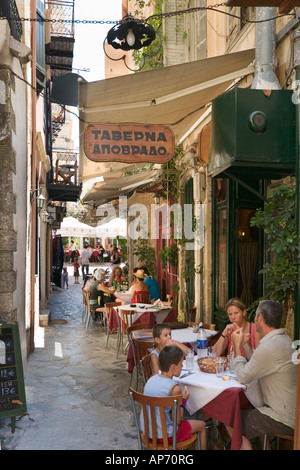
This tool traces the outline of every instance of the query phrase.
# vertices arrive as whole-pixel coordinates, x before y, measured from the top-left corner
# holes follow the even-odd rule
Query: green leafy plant
[[[171,244],[167,246],[166,246],[159,251],[158,256],[159,258],[162,262],[162,267],[165,268],[168,262],[171,266],[177,265],[178,263],[178,248],[175,244]]]
[[[145,265],[147,268],[149,272],[152,277],[156,277],[156,261],[155,248],[150,245],[148,241],[149,240],[138,238],[134,243],[134,250],[133,254],[136,256],[140,265]]]
[[[163,46],[159,47],[160,45],[160,40],[158,36],[150,45],[137,51],[133,51],[132,54],[135,64],[139,67],[143,66],[142,70],[145,71],[159,68],[163,67]],[[162,13],[162,5],[165,0],[154,0],[150,1],[136,0],[129,0],[132,1],[136,9],[134,12],[134,16],[138,18],[141,14],[144,7],[148,7],[154,4],[154,9],[152,15],[154,17],[149,19],[148,23],[152,25],[159,34],[163,43],[164,38],[162,32],[162,20],[160,16],[154,16]],[[146,55],[147,59],[144,64],[144,55]]]
[[[170,197],[176,200],[178,199],[179,192],[178,189],[179,181],[182,174],[182,171],[176,167],[176,163],[179,158],[183,155],[183,150],[182,146],[176,146],[175,149],[173,158],[169,162],[162,164],[161,168],[162,168],[163,172],[162,177],[162,181],[161,183],[164,189],[164,197]]]
[[[250,221],[250,225],[263,229],[266,238],[268,259],[260,273],[265,274],[265,297],[273,299],[283,303],[283,307],[285,315],[288,302],[294,301],[294,294],[298,279],[298,274],[297,263],[299,251],[299,242],[296,232],[296,219],[295,215],[296,207],[296,197],[295,186],[288,186],[281,184],[269,192],[263,209],[258,209]]]

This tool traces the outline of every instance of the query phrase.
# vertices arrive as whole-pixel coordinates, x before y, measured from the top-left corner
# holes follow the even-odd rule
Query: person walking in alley
[[[86,270],[86,275],[89,274],[89,261],[92,254],[92,250],[91,250],[89,245],[85,243],[84,248],[81,253],[81,259],[82,271],[83,281],[85,277],[85,272]]]
[[[71,261],[73,264],[75,259],[76,253],[76,246],[73,240],[71,240],[71,244],[69,248],[69,249],[71,252],[70,259],[71,257]]]

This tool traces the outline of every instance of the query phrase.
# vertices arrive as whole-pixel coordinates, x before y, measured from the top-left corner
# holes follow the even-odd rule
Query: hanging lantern
[[[127,68],[131,70],[126,63],[126,56],[124,55],[116,59],[109,56],[106,51],[105,46],[105,42],[114,48],[114,49],[124,51],[137,50],[148,47],[155,39],[157,37],[159,37],[160,42],[158,50],[153,54],[151,56],[157,55],[161,47],[161,40],[160,36],[154,27],[144,21],[137,19],[130,15],[128,15],[122,19],[119,23],[112,27],[108,32],[103,44],[104,52],[107,57],[111,60],[123,60]],[[141,70],[145,63],[145,58],[151,55],[144,52],[142,54],[144,61],[142,67],[133,71]]]
[[[125,17],[119,23],[109,30],[107,37],[107,43],[116,49],[120,49],[124,51],[134,50],[138,50],[142,48],[150,45],[156,36],[156,32],[154,28],[150,25],[129,15]]]

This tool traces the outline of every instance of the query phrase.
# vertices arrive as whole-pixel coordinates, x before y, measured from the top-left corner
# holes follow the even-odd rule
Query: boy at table
[[[168,345],[168,346],[172,345],[176,346],[181,350],[184,355],[189,351],[188,347],[181,343],[172,339],[171,336],[171,328],[166,324],[162,323],[160,324],[155,324],[153,327],[153,335],[155,347],[151,353],[151,365],[153,374],[157,374],[160,370],[159,365],[159,355],[161,351],[164,347]]]
[[[171,345],[163,348],[159,355],[159,366],[162,373],[152,376],[147,382],[144,389],[144,395],[156,397],[172,396],[177,395],[183,395],[183,401],[177,416],[177,443],[192,437],[190,435],[198,431],[200,434],[201,449],[206,450],[206,426],[204,421],[198,420],[183,420],[183,415],[186,403],[189,397],[189,392],[186,386],[183,392],[180,385],[172,377],[179,377],[181,373],[183,360],[184,356],[182,350],[176,346]],[[165,408],[166,421],[167,425],[167,430],[170,444],[172,441],[173,427],[174,425],[171,413],[171,409]],[[156,410],[156,420],[158,441],[162,440],[161,423],[158,409]],[[143,415],[141,413],[141,427],[144,431]]]

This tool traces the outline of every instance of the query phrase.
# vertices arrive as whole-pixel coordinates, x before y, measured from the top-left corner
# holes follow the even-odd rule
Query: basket
[[[227,357],[222,356],[218,356],[214,357],[208,356],[210,357],[203,357],[198,359],[197,361],[199,368],[202,372],[214,374],[216,373],[216,363],[218,359],[222,359],[224,362],[224,369],[226,369],[228,365],[228,361]]]

